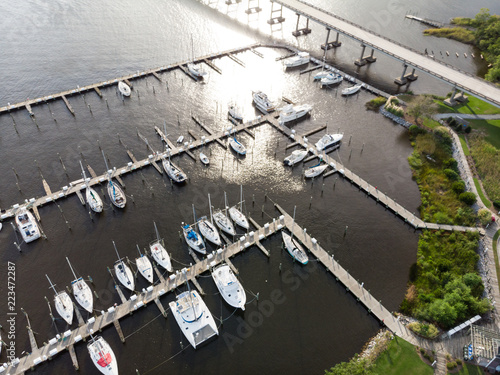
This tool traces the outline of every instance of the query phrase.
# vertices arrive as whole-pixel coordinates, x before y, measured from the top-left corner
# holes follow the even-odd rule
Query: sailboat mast
[[[292,224],[291,233],[293,239],[293,231],[295,219],[296,206],[294,206],[293,220]]]
[[[210,194],[208,194],[209,206],[210,213],[210,217],[212,225],[213,225],[212,209],[211,203]]]
[[[79,162],[82,170],[82,174],[85,181],[86,180],[86,176],[81,160]]]
[[[76,281],[77,277],[74,271],[68,258],[67,256],[66,259],[72,272]]]
[[[121,260],[118,252],[114,241],[112,241],[114,248],[118,258],[118,260]]]
[[[142,254],[140,249],[137,243],[136,246],[141,257],[142,257]]]
[[[196,225],[196,217],[194,204],[192,204],[193,212],[194,222]]]
[[[225,190],[224,193],[224,204],[225,204],[224,208],[225,206],[224,211],[227,219],[227,208],[228,210],[227,202],[227,198]]]
[[[102,150],[102,154],[105,162],[106,167],[106,171],[109,171],[109,167],[104,153],[104,150]]]
[[[46,278],[47,278],[51,286],[51,287],[54,291],[55,295],[57,295],[57,292],[54,285],[52,283],[47,274],[46,273]]]
[[[240,185],[240,211],[243,213],[242,207],[243,197],[242,185]]]
[[[157,229],[156,223],[154,221],[154,225],[157,238],[158,242],[160,240],[159,233]]]

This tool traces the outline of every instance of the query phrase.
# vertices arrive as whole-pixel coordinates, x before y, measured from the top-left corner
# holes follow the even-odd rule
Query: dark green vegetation
[[[473,44],[481,50],[487,62],[491,64],[488,72],[485,77],[488,81],[496,82],[500,82],[500,17],[496,15],[490,15],[489,10],[483,7],[480,12],[473,18],[456,18],[452,21],[458,26],[454,28],[430,29],[423,31],[427,35],[440,36],[458,40],[467,43]]]
[[[456,374],[463,375],[484,375],[484,373],[481,367],[472,365],[465,363],[464,362],[464,367]]]
[[[379,96],[365,103],[365,107],[369,110],[376,111],[378,111],[380,107],[386,103],[386,98]]]

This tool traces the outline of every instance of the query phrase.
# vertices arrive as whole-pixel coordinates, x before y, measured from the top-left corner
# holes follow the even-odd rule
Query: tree
[[[418,120],[420,117],[428,115],[433,113],[435,109],[435,104],[432,98],[427,96],[418,96],[408,104],[408,108],[407,112],[416,119],[414,120],[418,125]]]
[[[482,225],[485,226],[490,222],[491,222],[491,216],[492,218],[491,212],[487,209],[485,208],[481,208],[478,212],[478,217]]]
[[[474,193],[470,192],[464,192],[459,195],[459,199],[463,202],[469,205],[471,205],[475,203],[476,201],[476,196]]]

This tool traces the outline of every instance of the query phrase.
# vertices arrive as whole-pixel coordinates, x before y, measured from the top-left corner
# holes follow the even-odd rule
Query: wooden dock
[[[62,95],[61,96],[62,100],[63,100],[66,105],[66,106],[72,115],[75,116],[75,113],[72,107],[64,94]],[[1,107],[0,109],[0,114],[1,112]]]

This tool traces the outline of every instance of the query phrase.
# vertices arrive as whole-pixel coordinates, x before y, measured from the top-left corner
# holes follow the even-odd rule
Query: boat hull
[[[187,180],[187,176],[186,175],[182,170],[182,169],[177,166],[173,163],[166,159],[164,159],[162,163],[163,167],[165,171],[169,177],[171,179],[177,183],[183,183]]]
[[[308,263],[308,258],[306,253],[298,241],[297,241],[291,237],[291,236],[284,232],[282,232],[282,235],[283,241],[287,250],[287,251],[293,259],[298,261],[299,262],[304,265]]]
[[[111,179],[108,183],[108,187],[107,188],[108,194],[113,205],[114,205],[119,208],[124,208],[126,204],[126,197],[122,189],[116,184],[112,183]]]
[[[228,304],[233,307],[238,308],[245,310],[246,296],[244,289],[239,281],[230,268],[227,264],[223,264],[212,271],[212,277],[221,295]]]
[[[304,159],[308,152],[304,150],[297,150],[293,152],[292,153],[292,154],[288,156],[288,157],[284,159],[284,164],[290,166],[292,166],[300,162]]]
[[[87,202],[92,210],[97,213],[98,213],[102,212],[103,208],[103,203],[101,199],[95,190],[89,187],[87,187],[86,192],[86,198]]]
[[[188,226],[187,225],[187,228],[184,226],[182,227],[183,231],[184,237],[189,247],[194,250],[202,254],[206,254],[206,250],[204,242],[200,235],[193,229]]]
[[[24,242],[28,243],[34,241],[40,237],[41,233],[38,225],[34,217],[28,209],[24,209],[17,213],[16,212],[15,220],[19,230],[23,238]]]
[[[153,258],[158,264],[169,272],[172,272],[172,266],[170,257],[168,253],[161,243],[157,242],[153,242],[150,246],[150,251]]]
[[[199,220],[198,224],[198,228],[200,232],[204,237],[206,239],[214,244],[221,247],[222,243],[218,232],[215,226],[209,221],[205,218],[203,218]]]
[[[131,88],[125,83],[121,81],[118,84],[118,88],[120,92],[123,96],[125,96],[129,97],[131,94]]]
[[[81,278],[78,279],[73,281],[72,286],[73,293],[76,300],[82,307],[90,313],[92,313],[93,309],[93,297],[92,292],[90,288],[87,283]]]
[[[152,265],[150,261],[145,255],[141,255],[141,257],[137,258],[136,259],[136,264],[139,272],[148,282],[153,283],[153,272]]]
[[[102,374],[109,375],[118,375],[118,367],[116,359],[114,353],[109,345],[102,337],[98,336],[90,341],[87,347],[92,361],[96,367]]]
[[[213,218],[217,226],[223,231],[232,236],[236,236],[236,232],[234,226],[231,221],[225,214],[220,211],[216,211],[213,215]]]
[[[123,286],[132,291],[134,291],[135,287],[135,282],[132,271],[131,270],[123,261],[117,261],[114,266],[115,272],[117,278]]]
[[[308,169],[304,172],[304,176],[307,178],[311,178],[316,177],[320,175],[325,171],[328,166],[326,163],[325,165],[323,165],[312,167]]]
[[[230,139],[229,142],[230,145],[233,150],[234,151],[238,154],[243,156],[246,155],[246,150],[245,146],[241,144],[241,143],[234,139]]]
[[[247,219],[243,213],[235,207],[234,206],[229,209],[229,213],[232,220],[238,225],[244,228],[245,229],[249,229],[249,224]]]
[[[58,313],[67,323],[67,324],[71,325],[73,320],[73,314],[74,310],[72,300],[66,292],[59,292],[54,298],[54,302],[56,309]]]

